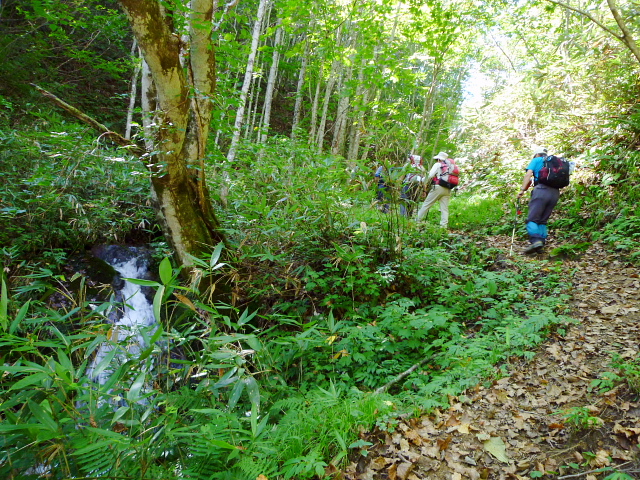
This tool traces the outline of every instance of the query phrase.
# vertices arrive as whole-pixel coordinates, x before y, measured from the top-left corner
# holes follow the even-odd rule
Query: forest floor
[[[640,395],[621,380],[610,391],[601,391],[593,382],[603,379],[602,374],[617,371],[611,365],[613,352],[627,361],[635,356],[640,348],[640,269],[630,266],[597,243],[578,258],[563,260],[567,275],[571,275],[573,285],[570,316],[580,321],[568,326],[564,335],[554,334],[540,346],[533,360],[515,359],[509,365],[510,376],[497,375],[494,381],[479,385],[459,397],[451,399],[451,408],[420,418],[405,419],[393,432],[374,431],[361,434],[363,439],[373,443],[366,456],[354,459],[342,476],[349,480],[407,480],[518,479],[541,478],[599,480],[611,475],[610,480],[640,479]],[[491,240],[509,255],[511,237],[496,237]],[[543,267],[549,259],[548,251],[530,257]],[[518,256],[526,246],[524,242],[516,242],[512,253]]]

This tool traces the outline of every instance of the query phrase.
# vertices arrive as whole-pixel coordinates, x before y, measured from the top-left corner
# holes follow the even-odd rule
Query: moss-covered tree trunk
[[[212,40],[212,18],[216,2],[209,0],[192,0],[182,23],[179,12],[167,10],[166,3],[158,0],[119,0],[128,18],[144,59],[143,107],[146,155],[144,159],[151,171],[155,205],[167,237],[175,250],[178,262],[184,266],[193,265],[189,255],[199,255],[207,252],[224,239],[212,207],[205,181],[204,164],[206,142],[209,130],[216,79],[215,56]]]

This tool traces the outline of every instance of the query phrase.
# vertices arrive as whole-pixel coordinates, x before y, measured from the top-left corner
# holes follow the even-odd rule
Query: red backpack
[[[441,173],[434,178],[434,183],[443,187],[451,189],[455,187],[459,184],[459,169],[452,158],[445,160],[441,160]]]

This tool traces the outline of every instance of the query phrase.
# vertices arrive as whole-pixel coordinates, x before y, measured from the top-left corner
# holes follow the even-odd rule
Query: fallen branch
[[[136,144],[131,142],[116,132],[109,130],[106,126],[72,106],[65,102],[60,98],[35,84],[32,84],[41,94],[81,121],[87,124],[104,135],[109,137],[117,144],[121,147],[125,148],[138,157],[142,156],[145,152],[145,150]]]
[[[432,357],[426,357],[418,363],[414,365],[407,370],[401,373],[389,382],[381,387],[375,390],[375,394],[385,393],[391,386],[403,379],[413,372],[418,368],[428,361]]]
[[[558,480],[581,477],[582,476],[593,473],[602,473],[604,472],[603,467],[597,469],[579,473],[562,476],[558,477]],[[617,469],[621,467],[630,463],[632,463],[629,461],[622,464],[612,467]]]

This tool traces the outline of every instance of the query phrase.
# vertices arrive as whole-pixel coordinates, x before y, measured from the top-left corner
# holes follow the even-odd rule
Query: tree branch
[[[116,132],[109,130],[106,126],[72,106],[62,100],[58,97],[37,85],[33,84],[31,85],[44,96],[81,121],[89,125],[96,130],[111,138],[118,145],[129,150],[133,154],[139,157],[146,153],[144,149],[126,139]]]
[[[545,0],[547,1],[579,14],[587,18],[604,30],[619,40],[624,41],[623,37],[614,31],[610,29],[590,14],[584,11],[559,1],[555,0]]]
[[[389,382],[381,387],[375,390],[374,393],[377,394],[383,393],[387,391],[393,385],[406,377],[418,368],[428,361],[431,357],[430,356],[425,358],[419,362],[397,376]]]
[[[226,14],[239,3],[239,0],[232,0],[225,4],[223,12],[219,22],[214,24],[213,25],[213,32],[217,32],[219,29],[224,19]]]
[[[638,61],[640,62],[640,50],[638,46],[633,38],[631,33],[620,13],[614,0],[607,0],[607,3],[611,12],[619,27],[623,34],[621,37],[618,37],[631,51]]]

